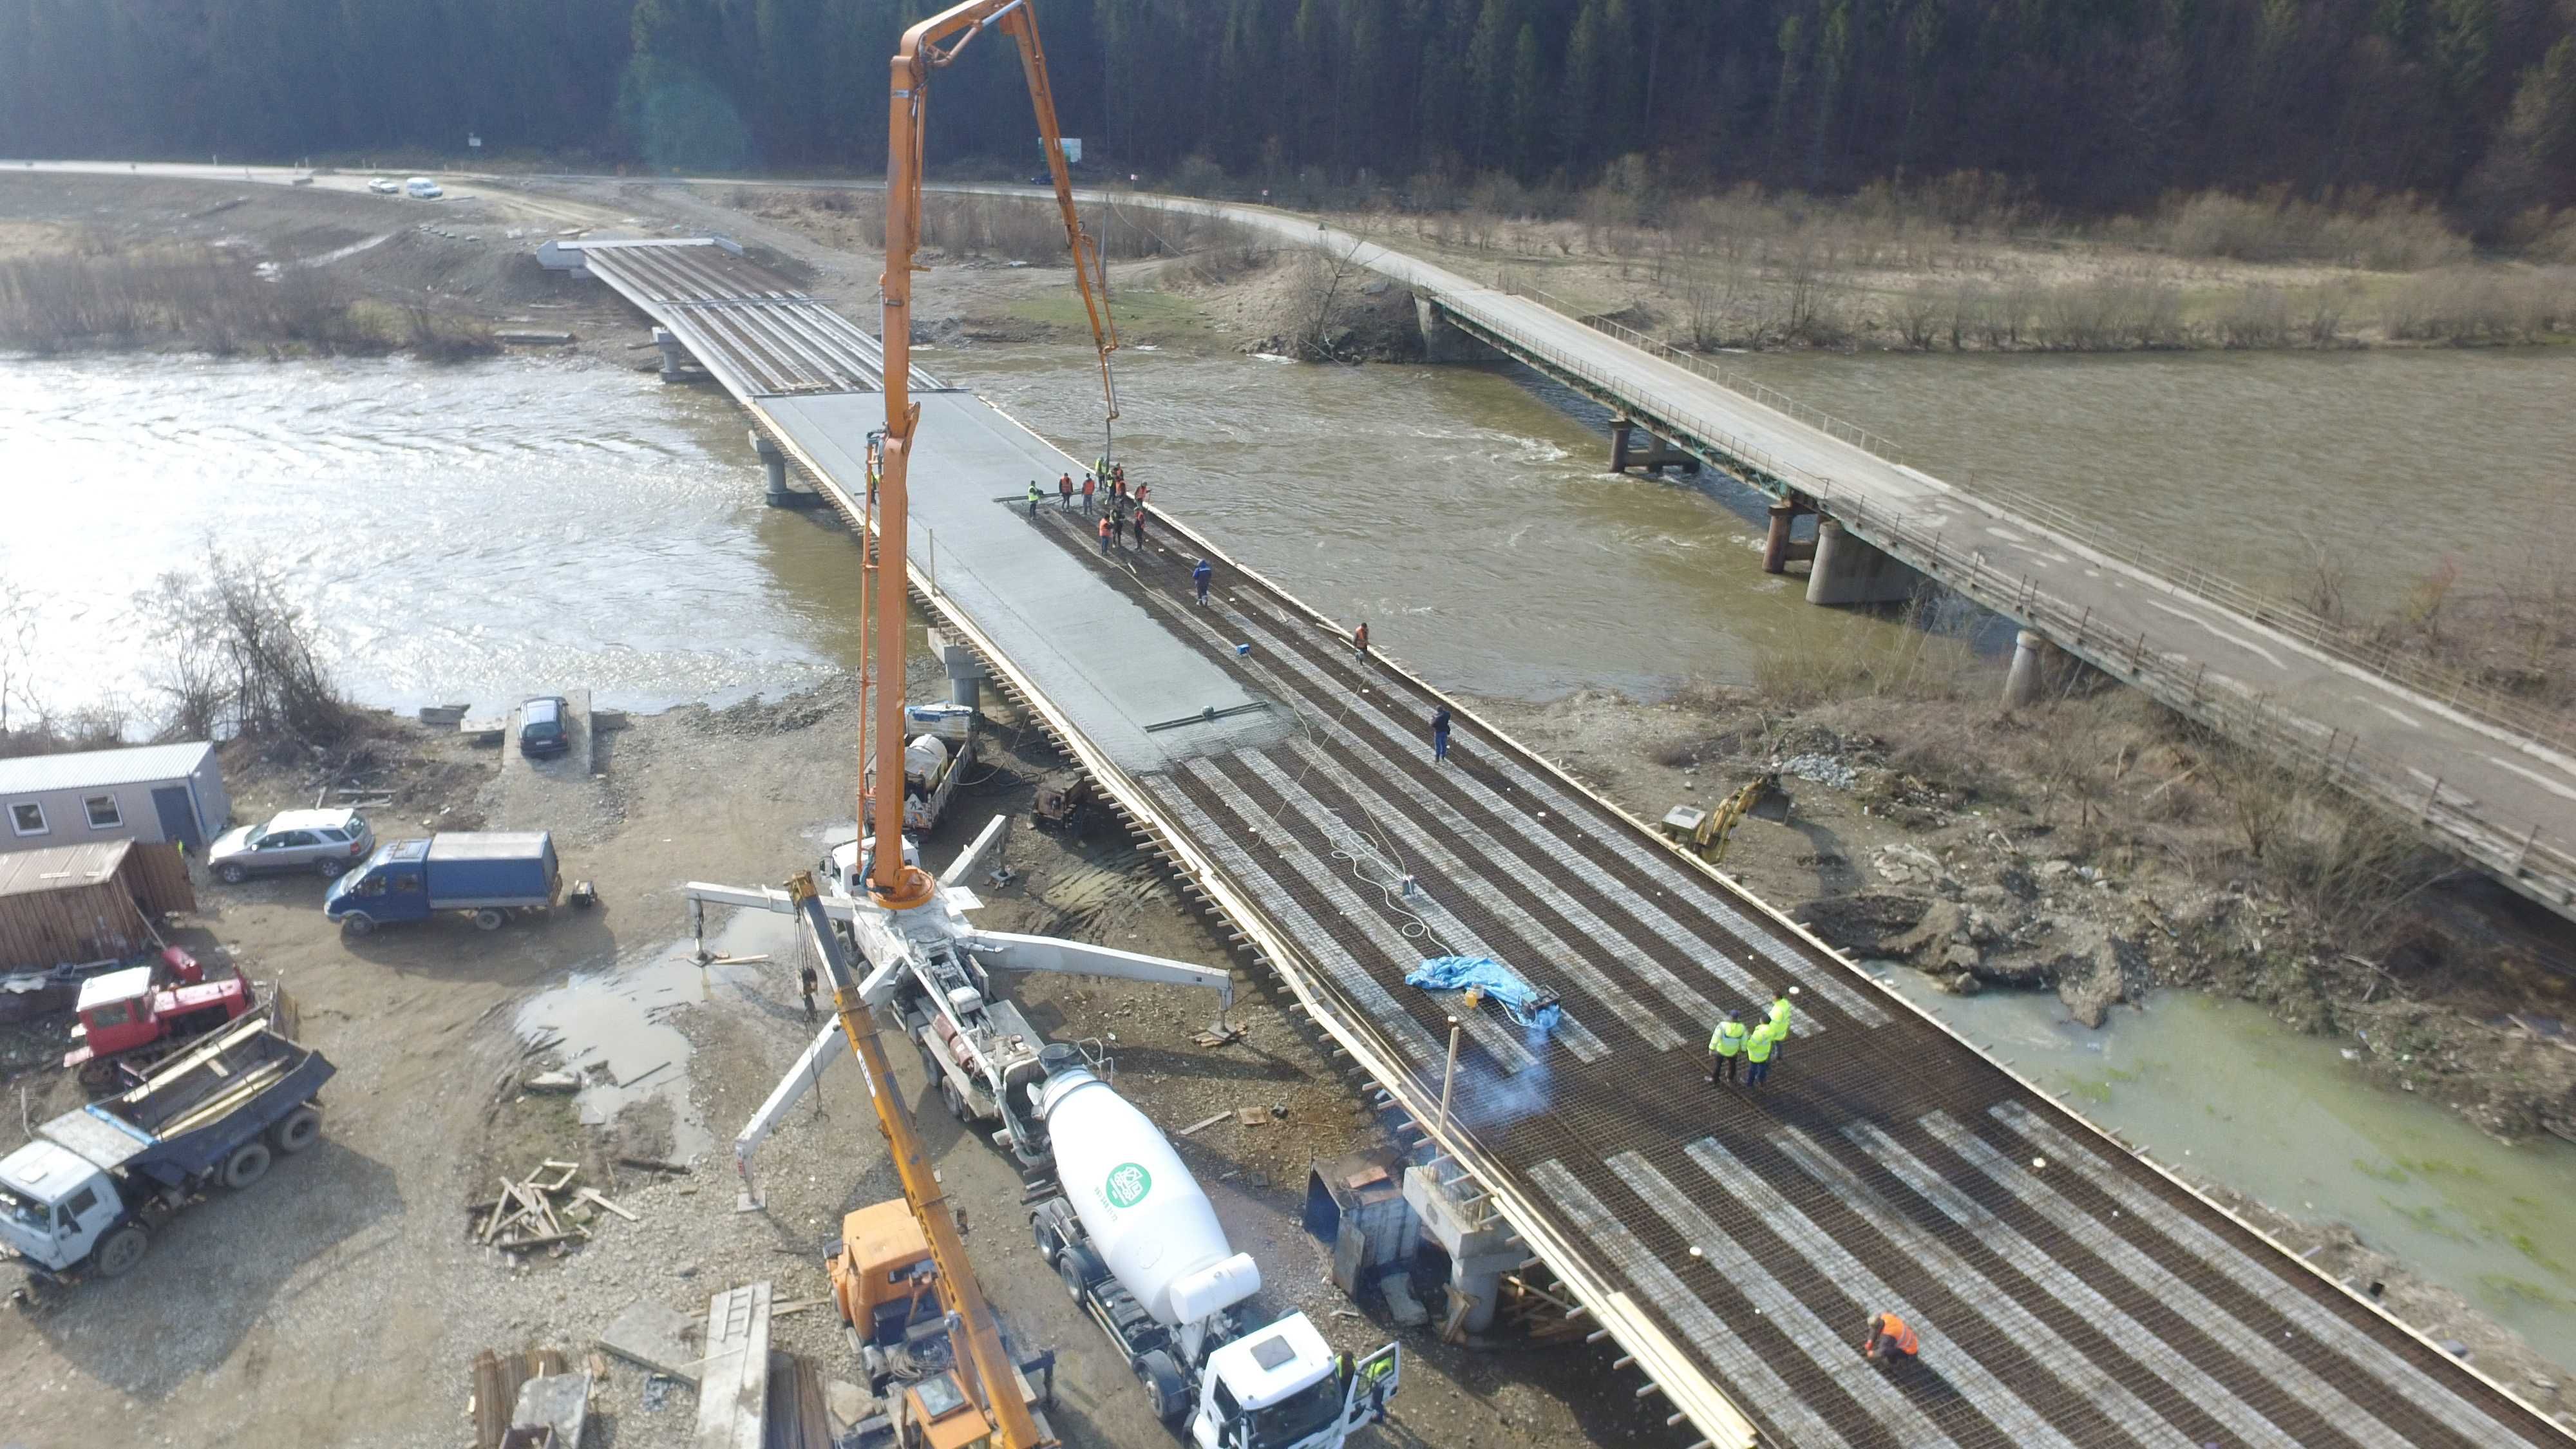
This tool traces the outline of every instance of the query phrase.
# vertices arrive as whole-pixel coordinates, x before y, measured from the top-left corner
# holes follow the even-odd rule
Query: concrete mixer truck
[[[1049,1070],[1038,1097],[1053,1146],[1059,1191],[1030,1209],[1034,1239],[1073,1299],[1123,1353],[1158,1414],[1195,1449],[1336,1449],[1359,1430],[1382,1419],[1400,1380],[1400,1350],[1391,1342],[1360,1361],[1336,1356],[1302,1312],[1257,1326],[1244,1326],[1237,1311],[1260,1287],[1259,1267],[1249,1255],[1232,1251],[1207,1197],[1158,1127],[1085,1066],[1078,1052],[1058,1044],[1043,1053]]]

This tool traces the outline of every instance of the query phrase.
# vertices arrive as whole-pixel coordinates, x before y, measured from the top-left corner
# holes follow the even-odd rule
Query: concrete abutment
[[[1485,364],[1512,360],[1506,354],[1460,328],[1443,313],[1432,298],[1416,293],[1415,303],[1425,362],[1437,363]]]

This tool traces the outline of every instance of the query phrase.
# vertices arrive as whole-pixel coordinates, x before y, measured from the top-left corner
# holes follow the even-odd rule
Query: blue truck
[[[265,1175],[276,1156],[301,1152],[321,1137],[320,1091],[336,1070],[319,1052],[300,1046],[262,1012],[221,1030],[155,1070],[130,1091],[57,1117],[37,1128],[35,1138],[0,1160],[0,1242],[25,1265],[34,1285],[63,1284],[90,1272],[119,1277],[138,1263],[163,1220],[216,1186],[243,1190]]]
[[[342,875],[325,894],[325,914],[349,935],[366,935],[382,924],[425,920],[441,910],[466,914],[483,930],[497,930],[512,914],[550,909],[561,892],[561,871],[549,832],[452,832],[384,844],[359,867]]]

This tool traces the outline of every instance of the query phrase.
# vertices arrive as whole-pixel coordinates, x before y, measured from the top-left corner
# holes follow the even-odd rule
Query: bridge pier
[[[2028,628],[2017,633],[2015,650],[2004,685],[2004,704],[2010,708],[2026,708],[2037,702],[2051,677],[2059,673],[2066,663],[2065,654],[2043,635]]]
[[[1638,426],[1631,418],[1615,418],[1611,430],[1612,446],[1611,471],[1624,475],[1632,466],[1659,475],[1666,466],[1678,467],[1691,476],[1698,474],[1702,467],[1699,459],[1658,436]],[[1633,438],[1640,432],[1647,438],[1649,446],[1641,450],[1634,445]]]
[[[1433,363],[1481,364],[1511,360],[1506,355],[1455,325],[1436,305],[1432,298],[1417,293],[1415,299],[1419,329],[1422,338],[1424,360]]]
[[[652,339],[659,351],[661,359],[661,378],[666,383],[691,382],[709,376],[683,342],[668,329],[658,326],[653,329]]]
[[[1813,511],[1796,501],[1771,504],[1762,565],[1763,572],[1776,575],[1784,573],[1789,562],[1814,559],[1816,552],[1816,540],[1794,541],[1791,536],[1795,518]]]
[[[801,496],[787,484],[787,456],[769,438],[755,430],[750,435],[750,440],[765,469],[766,479],[766,501],[769,506],[787,508],[803,506],[811,500],[811,495]]]
[[[961,643],[952,641],[938,628],[926,631],[927,652],[940,659],[950,685],[951,703],[969,708],[980,708],[980,684],[989,674],[987,667],[971,648]]]
[[[1806,597],[1811,604],[1836,605],[1900,602],[1912,596],[1920,577],[1913,569],[1849,533],[1838,521],[1824,517],[1818,527]]]

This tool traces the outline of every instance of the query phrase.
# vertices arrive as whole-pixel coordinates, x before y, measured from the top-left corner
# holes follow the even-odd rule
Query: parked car
[[[443,190],[436,182],[424,177],[413,177],[403,184],[403,194],[414,199],[437,199],[443,196]]]
[[[398,194],[402,189],[401,184],[389,177],[380,177],[369,180],[367,189],[374,194],[391,195]]]
[[[561,755],[570,749],[567,702],[561,695],[529,699],[523,706],[519,742],[523,755],[532,759]]]
[[[330,879],[362,860],[375,845],[371,829],[353,810],[307,809],[281,812],[262,824],[237,828],[217,838],[208,849],[208,866],[223,882],[238,883],[253,873],[311,869]]]

